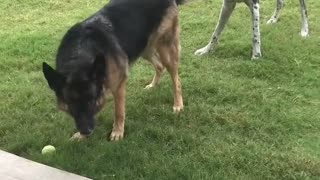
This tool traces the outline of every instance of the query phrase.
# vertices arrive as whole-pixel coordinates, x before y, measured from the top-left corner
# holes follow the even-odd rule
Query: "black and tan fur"
[[[74,134],[73,139],[81,139],[91,134],[94,128],[95,114],[99,112],[103,106],[106,92],[110,90],[114,98],[115,108],[115,118],[112,131],[110,136],[111,140],[117,140],[122,139],[124,134],[125,114],[125,101],[126,85],[129,69],[136,59],[141,56],[153,64],[156,71],[155,75],[152,81],[146,88],[151,88],[157,85],[164,70],[168,71],[172,78],[174,99],[173,112],[180,112],[183,108],[183,103],[181,85],[178,73],[180,56],[179,27],[178,9],[177,5],[182,3],[182,0],[112,0],[109,4],[92,16],[84,21],[73,26],[64,37],[58,51],[56,61],[56,71],[47,64],[43,62],[43,71],[50,87],[56,94],[59,108],[67,112],[74,118],[78,132]]]

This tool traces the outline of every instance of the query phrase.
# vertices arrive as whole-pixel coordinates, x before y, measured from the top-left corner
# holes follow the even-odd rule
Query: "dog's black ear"
[[[49,86],[52,90],[57,91],[62,88],[65,82],[65,78],[57,72],[50,66],[46,63],[44,61],[42,67],[43,73],[47,81]]]
[[[102,53],[101,55],[97,55],[95,59],[92,67],[90,76],[95,80],[101,81],[105,78],[106,70],[106,64],[105,57]]]

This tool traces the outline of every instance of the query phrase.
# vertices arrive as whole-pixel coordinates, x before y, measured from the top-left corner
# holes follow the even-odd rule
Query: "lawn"
[[[0,138],[0,148],[26,158],[68,171],[95,179],[242,179],[320,179],[320,39],[320,0],[308,0],[309,16],[311,36],[305,40],[300,37],[300,16],[298,0],[287,1],[279,23],[271,26],[265,24],[276,6],[273,0],[261,2],[262,59],[258,61],[251,61],[251,22],[250,13],[244,4],[239,4],[221,37],[220,43],[215,52],[203,57],[193,56],[194,51],[206,44],[218,19],[222,0],[198,0],[181,7],[181,29],[182,55],[180,73],[182,81],[185,104],[185,109],[179,116],[172,113],[172,100],[171,81],[168,73],[164,76],[158,88],[148,91],[142,89],[152,78],[154,71],[150,64],[139,60],[131,70],[127,91],[127,101],[126,138],[119,142],[111,142],[106,139],[111,130],[113,119],[113,104],[111,100],[98,116],[97,127],[92,137],[85,141],[77,143],[67,140],[75,131],[72,119],[62,112],[57,111],[54,94],[49,89],[41,71],[41,65],[44,60],[53,66],[56,51],[62,36],[71,25],[89,16],[103,6],[107,2],[100,0],[46,0],[2,0],[0,4]],[[58,150],[54,156],[41,156],[42,146],[52,143]]]

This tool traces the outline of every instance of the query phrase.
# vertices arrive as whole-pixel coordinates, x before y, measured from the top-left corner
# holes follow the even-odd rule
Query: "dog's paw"
[[[155,85],[151,83],[152,84],[150,84],[146,86],[145,87],[144,89],[146,90],[151,89],[155,87]]]
[[[194,55],[198,56],[202,56],[208,54],[211,48],[208,44],[207,46],[203,47],[204,48],[199,49],[196,51],[195,51]]]
[[[179,113],[184,110],[182,109],[184,108],[183,105],[179,106],[173,106],[173,112],[175,113]]]
[[[258,60],[262,57],[260,56],[253,56],[252,55],[251,60]]]
[[[80,141],[86,139],[88,136],[83,135],[79,132],[76,133],[68,140],[73,141]]]
[[[256,53],[252,55],[251,60],[257,60],[261,58],[262,56],[262,54],[260,53]]]
[[[277,22],[277,19],[273,17],[271,18],[267,21],[267,24],[273,24]]]
[[[301,34],[300,32],[301,37],[305,38],[309,36],[309,35],[308,31],[303,29],[302,31],[301,29]]]
[[[124,133],[123,129],[122,131],[120,130],[114,130],[111,132],[110,139],[112,141],[117,141],[123,139]]]

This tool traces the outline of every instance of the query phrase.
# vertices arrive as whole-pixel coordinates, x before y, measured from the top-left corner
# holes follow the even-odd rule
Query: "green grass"
[[[111,100],[103,112],[98,115],[98,125],[93,136],[87,141],[76,143],[67,141],[74,131],[73,121],[65,114],[57,111],[54,94],[48,88],[41,71],[41,62],[46,61],[53,65],[56,50],[63,35],[72,24],[85,18],[103,6],[105,1],[74,0],[70,1],[38,0],[2,0],[0,4],[0,92],[0,148],[29,159],[68,171],[96,179],[241,179],[320,179],[320,47],[319,0],[308,0],[311,36],[305,40],[300,37],[300,14],[297,0],[287,1],[279,23],[272,26],[265,25],[275,6],[274,1],[263,1],[261,6],[263,59],[259,61],[250,61],[251,43],[251,30],[250,13],[244,4],[239,4],[223,34],[219,45],[215,52],[205,57],[195,57],[192,52],[206,44],[217,21],[222,0],[196,1],[181,7],[182,53],[180,73],[182,81],[185,104],[185,111],[178,116],[172,114],[172,103],[171,82],[168,74],[163,78],[159,88],[149,91],[143,90],[144,85],[151,80],[154,72],[152,67],[144,61],[138,61],[131,71],[127,91],[127,103],[126,136],[124,140],[119,142],[109,142],[106,137],[111,130],[113,118],[113,105]],[[52,143],[57,149],[55,156],[45,157],[41,155],[42,146]]]

